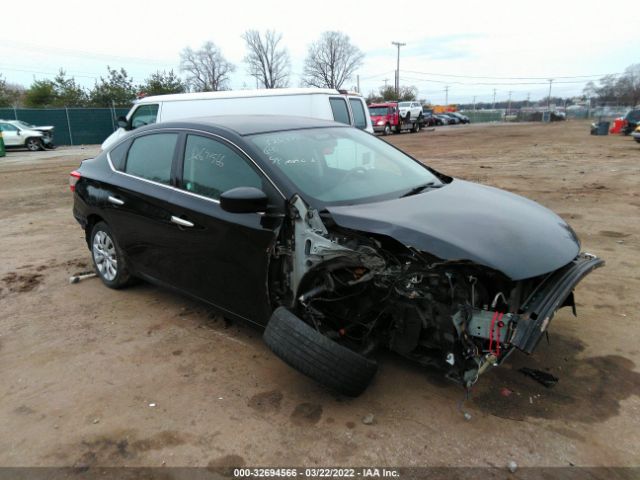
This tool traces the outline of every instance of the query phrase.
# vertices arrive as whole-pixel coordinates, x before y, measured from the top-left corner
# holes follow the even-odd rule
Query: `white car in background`
[[[38,126],[25,122],[21,120],[10,120],[7,122],[21,129],[23,129],[42,132],[43,134],[42,140],[45,148],[55,148],[55,145],[53,141],[53,136],[55,128],[54,126]]]
[[[0,120],[0,131],[2,131],[4,143],[6,147],[24,147],[31,151],[43,150],[45,147],[45,143],[49,141],[51,137],[46,136],[44,132],[31,127],[26,127],[19,122],[16,124],[17,121],[10,121]]]
[[[398,102],[398,107],[400,115],[403,119],[407,120],[407,114],[410,113],[409,121],[414,121],[422,117],[422,113],[423,111],[421,102],[409,101]]]

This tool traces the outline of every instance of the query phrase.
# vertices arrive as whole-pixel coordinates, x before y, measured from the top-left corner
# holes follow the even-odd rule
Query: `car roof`
[[[149,126],[158,128],[167,127],[200,128],[209,127],[231,131],[241,136],[280,131],[303,129],[337,127],[352,128],[348,125],[332,121],[305,117],[277,115],[226,115],[222,116],[210,116],[187,119],[175,122],[160,123]]]

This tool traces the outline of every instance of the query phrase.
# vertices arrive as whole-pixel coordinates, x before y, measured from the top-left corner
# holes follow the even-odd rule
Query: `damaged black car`
[[[470,388],[487,369],[503,362],[515,349],[532,353],[560,307],[575,308],[573,289],[592,270],[604,264],[600,258],[580,251],[580,243],[571,227],[553,212],[530,200],[499,189],[452,178],[434,170],[378,138],[354,128],[327,121],[279,116],[227,116],[153,125],[137,129],[97,157],[85,161],[69,178],[74,197],[74,215],[84,230],[97,274],[107,286],[121,289],[137,277],[179,291],[210,304],[226,317],[249,321],[265,328],[264,341],[282,360],[317,381],[346,395],[358,395],[368,386],[377,369],[376,353],[387,348],[424,366],[440,368],[447,377]]]

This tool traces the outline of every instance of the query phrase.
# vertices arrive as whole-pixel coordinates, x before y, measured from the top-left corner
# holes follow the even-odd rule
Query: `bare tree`
[[[362,64],[364,56],[360,49],[353,45],[347,35],[336,31],[327,31],[322,34],[319,40],[310,45],[305,63],[303,83],[310,86],[339,89],[354,73],[357,68]]]
[[[267,30],[263,37],[258,30],[248,30],[242,36],[246,43],[248,53],[244,59],[248,66],[249,74],[257,79],[264,88],[281,88],[288,86],[288,81],[290,66],[290,60],[286,48],[277,48],[283,36],[272,30]]]
[[[223,56],[219,48],[212,42],[208,41],[198,50],[194,51],[190,47],[186,47],[181,53],[180,70],[187,73],[187,83],[190,88],[195,91],[211,91],[226,90],[229,79],[229,74],[235,70],[235,66],[226,60]]]

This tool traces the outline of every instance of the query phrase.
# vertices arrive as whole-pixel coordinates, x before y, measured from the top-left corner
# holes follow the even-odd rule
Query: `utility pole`
[[[529,107],[530,99],[530,93],[527,93],[527,107]]]
[[[509,91],[509,97],[508,102],[507,115],[511,114],[510,113],[511,101],[512,91]]]
[[[474,96],[473,99],[473,110],[475,113],[476,109],[476,96]]]
[[[492,109],[495,110],[496,96],[496,90],[494,87],[493,92],[493,104]]]
[[[450,105],[448,103],[448,94],[449,86],[446,86],[445,89],[445,106],[446,106]]]
[[[357,92],[360,93],[360,79],[358,74],[357,77]]]
[[[551,93],[551,91],[553,79],[549,79],[549,86],[548,103],[548,111],[550,112]]]
[[[400,72],[399,68],[400,62],[400,47],[407,45],[405,44],[407,43],[395,42],[391,42],[393,46],[394,45],[397,46],[397,61],[396,78],[395,87],[396,91],[396,95],[399,99],[400,76]]]
[[[384,82],[384,86],[386,90],[387,87],[387,83],[389,79],[386,79],[385,77]]]

